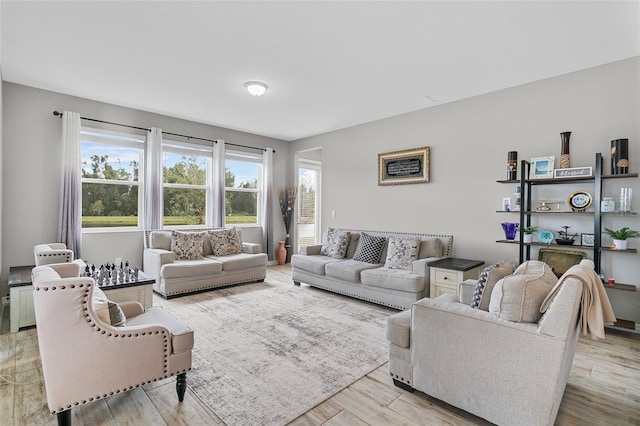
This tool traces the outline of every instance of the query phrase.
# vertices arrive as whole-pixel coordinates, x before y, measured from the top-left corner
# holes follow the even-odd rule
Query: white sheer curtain
[[[81,161],[80,147],[81,139],[81,119],[79,113],[65,111],[62,116],[62,179],[59,208],[59,218],[57,230],[57,240],[65,244],[67,248],[73,251],[75,258],[81,258],[82,228],[81,197],[81,175],[80,171]]]
[[[263,155],[263,178],[261,191],[263,195],[262,200],[262,209],[263,215],[262,222],[262,244],[264,252],[268,255],[268,260],[273,260],[274,256],[273,233],[273,149],[269,148],[266,148]]]
[[[144,229],[161,229],[163,225],[163,216],[162,159],[162,130],[158,128],[152,128],[148,131],[146,143],[146,158],[144,182]]]
[[[209,222],[214,227],[223,227],[225,224],[225,169],[226,165],[225,150],[225,144],[224,140],[217,140],[213,147],[212,187],[212,195],[209,207],[207,210],[211,216]]]

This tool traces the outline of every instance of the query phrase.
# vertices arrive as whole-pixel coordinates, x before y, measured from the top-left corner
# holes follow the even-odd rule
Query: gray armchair
[[[389,342],[389,371],[396,385],[406,390],[418,390],[499,425],[553,425],[561,402],[572,364],[579,332],[578,321],[583,284],[579,279],[567,276],[550,306],[538,321],[530,323],[508,321],[492,313],[470,307],[473,291],[469,291],[470,282],[461,283],[459,294],[467,300],[456,300],[455,296],[446,294],[434,299],[425,298],[413,304],[411,309],[390,316],[387,325],[387,338]]]
[[[126,317],[124,326],[115,326],[103,320],[93,306],[94,280],[87,277],[79,277],[80,265],[74,262],[40,266],[33,269],[34,303],[39,346],[48,405],[51,413],[58,415],[58,424],[63,425],[71,424],[71,409],[91,401],[133,389],[142,385],[177,375],[178,400],[182,403],[186,389],[186,372],[191,369],[191,352],[194,340],[193,331],[159,307],[153,307],[146,310],[138,302],[108,303],[110,308],[120,307],[118,311]]]

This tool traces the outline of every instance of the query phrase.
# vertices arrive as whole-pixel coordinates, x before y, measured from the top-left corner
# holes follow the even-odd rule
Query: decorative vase
[[[508,153],[507,172],[507,180],[517,180],[517,151],[509,151]]]
[[[285,241],[278,241],[279,245],[279,246],[276,251],[278,265],[284,265],[286,261],[287,253],[287,251],[285,247]]]
[[[560,167],[561,169],[570,168],[570,158],[569,145],[571,132],[567,132],[560,133],[561,139],[561,146]]]
[[[627,250],[628,246],[628,240],[620,240],[614,239],[612,248],[618,250]]]
[[[519,223],[515,223],[505,222],[500,224],[505,232],[505,236],[507,240],[514,240]]]
[[[611,141],[611,175],[623,174],[627,174],[629,165],[628,146],[628,139],[617,139]]]
[[[524,234],[523,237],[523,243],[532,243],[533,239],[533,234]]]

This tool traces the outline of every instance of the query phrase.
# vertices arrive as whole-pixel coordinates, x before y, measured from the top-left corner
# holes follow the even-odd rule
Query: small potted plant
[[[539,227],[535,226],[527,226],[529,227],[522,228],[521,231],[523,234],[523,243],[531,243],[533,238],[533,233],[537,232]]]
[[[606,233],[613,238],[613,243],[610,249],[625,250],[628,248],[628,239],[640,237],[640,231],[632,230],[628,227],[624,227],[617,230],[613,230],[609,228],[605,228]]]

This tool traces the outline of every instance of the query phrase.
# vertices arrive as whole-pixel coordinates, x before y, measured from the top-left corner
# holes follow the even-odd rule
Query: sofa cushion
[[[363,232],[360,236],[357,249],[353,257],[354,260],[365,262],[373,264],[378,264],[380,260],[380,255],[384,246],[386,239],[385,237],[371,235]]]
[[[222,271],[228,271],[243,270],[249,268],[266,265],[267,261],[267,255],[263,253],[255,254],[239,253],[230,255],[217,257],[213,256],[209,257],[222,263]]]
[[[417,259],[421,243],[419,238],[400,238],[391,236],[389,240],[386,259],[384,266],[385,268],[394,269],[411,269],[411,263]]]
[[[216,260],[209,258],[204,258],[196,260],[178,260],[173,263],[163,265],[160,270],[161,277],[166,278],[193,277],[206,275],[217,274],[222,271],[222,263]]]
[[[341,280],[354,283],[360,283],[360,276],[361,272],[367,269],[376,268],[380,267],[380,264],[377,265],[365,262],[357,261],[353,259],[344,259],[346,260],[326,264],[325,269],[325,275]]]
[[[495,286],[490,299],[489,311],[503,319],[516,322],[537,322],[541,316],[540,308],[545,298],[558,280],[550,267],[543,262],[530,260],[519,266],[514,273],[499,280]]]
[[[217,230],[212,230],[208,231],[212,249],[213,255],[218,256],[223,256],[242,253],[242,244],[234,226],[230,228]]]
[[[408,270],[383,268],[376,268],[361,271],[360,279],[362,283],[370,286],[415,293],[424,291],[426,286],[425,281],[425,277],[414,274]]]
[[[330,263],[336,262],[340,262],[341,260],[323,255],[301,255],[293,255],[291,259],[291,263],[293,267],[312,273],[319,275],[325,275],[325,266]]]
[[[337,229],[329,228],[327,234],[325,241],[323,243],[321,250],[321,254],[332,258],[341,259],[345,258],[347,251],[350,238],[350,233],[351,232]]]
[[[154,249],[162,249],[166,250],[171,251],[172,235],[172,231],[166,230],[155,230],[150,233],[149,239],[149,248]]]
[[[480,309],[485,311],[489,311],[489,303],[493,289],[496,283],[502,278],[513,273],[513,268],[512,263],[505,261],[485,267],[481,272],[473,293],[473,298],[471,304],[472,308]]]
[[[191,233],[176,231],[172,231],[171,249],[176,255],[177,259],[191,260],[200,259],[203,257],[203,243],[202,236],[198,233]]]
[[[115,326],[122,326],[126,325],[126,318],[122,310],[117,303],[110,301],[102,290],[96,286],[94,286],[92,300],[93,310],[103,322]]]
[[[420,244],[419,255],[418,257],[421,259],[433,257],[443,257],[443,244],[440,238],[434,237],[428,237],[421,240]]]
[[[350,259],[353,258],[359,245],[360,237],[360,233],[352,232],[350,232],[349,242],[347,250],[345,257]]]
[[[390,342],[398,346],[406,348],[410,348],[411,315],[411,310],[409,309],[389,316],[387,320],[386,335],[386,339]]]
[[[194,335],[193,330],[168,313],[161,307],[150,307],[143,314],[135,316],[129,321],[128,326],[135,326],[161,325],[167,328],[171,334],[171,347],[174,354],[191,350],[194,345]]]

